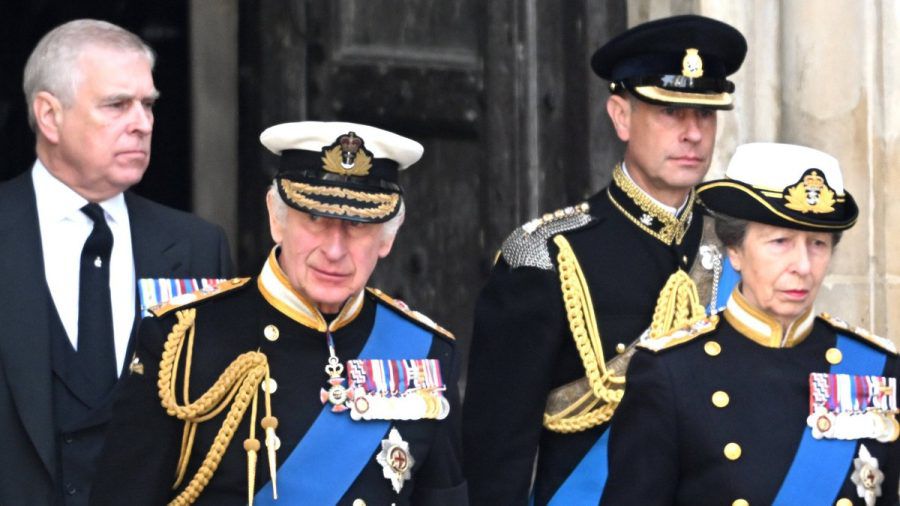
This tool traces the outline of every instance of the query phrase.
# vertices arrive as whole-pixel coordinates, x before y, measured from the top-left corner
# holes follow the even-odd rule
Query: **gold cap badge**
[[[703,61],[699,54],[699,50],[694,48],[688,48],[682,62],[683,67],[682,70],[682,75],[691,78],[698,78],[703,76]]]
[[[342,175],[355,176],[367,176],[372,165],[372,159],[365,149],[363,140],[352,131],[339,137],[335,143],[323,149],[324,155],[322,159],[323,167],[326,171]]]
[[[805,213],[811,212],[815,214],[820,214],[834,212],[835,193],[828,185],[817,169],[808,169],[803,175],[800,181],[795,185],[786,189],[784,198],[787,208]]]

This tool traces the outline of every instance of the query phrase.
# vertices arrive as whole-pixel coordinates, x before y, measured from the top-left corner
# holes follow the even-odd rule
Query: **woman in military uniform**
[[[279,172],[267,197],[272,236],[276,245],[257,278],[226,280],[212,293],[198,293],[156,308],[142,324],[137,351],[121,399],[117,404],[91,503],[101,505],[266,505],[467,504],[466,489],[459,460],[457,365],[453,336],[426,318],[366,284],[378,260],[389,253],[404,213],[397,173],[420,158],[422,145],[378,128],[346,123],[303,122],[278,125],[261,134],[263,145],[281,156]]]
[[[628,368],[626,393],[612,424],[609,457],[610,473],[602,504],[702,504],[763,505],[829,504],[848,505],[896,504],[900,456],[897,449],[896,384],[900,366],[894,344],[824,313],[816,316],[812,308],[842,231],[854,225],[858,212],[853,198],[844,189],[838,161],[824,153],[801,146],[761,143],[739,146],[726,171],[726,179],[704,183],[699,189],[700,198],[716,219],[716,231],[741,278],[724,310],[663,338],[642,343]]]

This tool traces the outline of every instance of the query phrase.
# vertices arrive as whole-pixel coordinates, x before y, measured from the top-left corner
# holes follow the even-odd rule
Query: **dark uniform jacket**
[[[162,317],[146,319],[142,325],[137,355],[143,367],[129,377],[115,409],[109,440],[101,460],[101,473],[91,503],[98,505],[163,505],[175,497],[194,476],[222,423],[224,413],[199,424],[184,480],[174,492],[172,488],[181,446],[184,423],[168,415],[161,406],[158,382],[161,354],[168,335],[177,321],[176,314],[183,309],[196,308],[192,362],[190,368],[190,400],[194,400],[209,389],[231,362],[242,353],[259,350],[267,357],[270,375],[278,387],[271,394],[271,414],[279,420],[276,433],[281,442],[276,459],[280,468],[324,408],[319,393],[329,386],[324,368],[329,357],[323,317],[290,288],[272,254],[260,277],[165,313]],[[377,460],[381,439],[369,448],[358,476],[349,475],[349,489],[339,496],[338,504],[369,505],[405,504],[466,505],[466,491],[459,460],[457,375],[453,339],[433,323],[386,300],[378,291],[368,290],[353,299],[331,325],[335,351],[342,363],[358,356],[369,338],[377,311],[390,311],[424,331],[428,337],[427,357],[439,360],[451,411],[447,419],[395,421],[390,424],[407,444],[414,461],[410,476],[397,495]],[[247,504],[247,455],[242,444],[248,437],[251,414],[248,408],[210,481],[194,504],[222,506]],[[341,465],[344,456],[338,451],[327,451],[302,464],[302,473],[313,473],[324,461],[337,459],[339,469],[353,467]],[[254,491],[258,491],[270,481],[266,448],[263,444],[256,467]],[[256,439],[265,440],[259,424],[265,408],[262,394],[259,399]],[[274,504],[303,504],[309,499],[283,496]],[[325,476],[317,486],[331,487],[338,476]],[[356,437],[351,433],[335,434],[336,443]],[[182,382],[175,389],[182,404]],[[407,336],[395,335],[390,338],[403,341]],[[287,478],[278,473],[282,487]],[[338,415],[350,418],[349,410]],[[179,365],[180,375],[187,371]]]
[[[651,351],[643,348],[634,356],[627,374],[627,392],[612,421],[609,455],[610,474],[603,498],[604,505],[772,504],[801,445],[801,439],[811,431],[806,419],[810,414],[810,373],[827,373],[843,361],[853,360],[852,350],[840,350],[836,335],[843,333],[850,344],[861,343],[862,350],[877,356],[876,371],[858,371],[854,373],[898,378],[900,363],[891,343],[825,315],[815,318],[811,311],[783,333],[780,325],[759,312],[751,310],[735,291],[724,313],[713,317],[700,331],[677,333]],[[801,471],[811,472],[819,483],[800,482],[801,498],[794,497],[793,504],[836,504],[843,506],[866,504],[852,480],[862,445],[874,457],[884,477],[876,504],[896,504],[900,457],[898,445],[867,437],[851,441],[845,460],[825,459],[820,446],[809,454]],[[837,467],[833,478],[812,467],[820,462]],[[811,494],[831,490],[823,499]],[[836,440],[822,439],[816,443],[834,444]]]
[[[549,391],[585,376],[585,369],[574,342],[564,306],[554,236],[560,234],[568,240],[584,272],[597,321],[605,360],[615,357],[618,344],[628,345],[649,326],[659,290],[678,267],[689,268],[697,251],[703,222],[693,207],[693,196],[677,220],[654,203],[617,167],[613,183],[581,205],[546,216],[519,229],[504,243],[503,252],[477,302],[467,384],[463,430],[465,466],[473,504],[527,504],[537,454],[538,462],[533,491],[535,504],[546,504],[607,428],[605,424],[580,432],[561,434],[543,428],[542,419]]]
[[[30,171],[0,185],[0,308],[0,447],[0,505],[48,506],[52,504],[86,505],[95,462],[100,451],[111,411],[113,393],[99,403],[83,402],[80,389],[85,384],[74,375],[68,377],[54,360],[53,350],[69,344],[45,280],[41,241],[33,183]],[[125,198],[129,216],[136,278],[219,278],[232,276],[232,266],[226,238],[221,229],[192,215],[166,207],[126,191]],[[80,405],[80,413],[65,413],[55,401],[67,396],[66,406]]]

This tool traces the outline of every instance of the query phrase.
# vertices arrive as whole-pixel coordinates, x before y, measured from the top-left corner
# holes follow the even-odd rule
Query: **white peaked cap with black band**
[[[275,176],[279,192],[289,206],[314,215],[355,221],[377,223],[389,220],[398,213],[402,194],[398,173],[418,161],[424,152],[423,146],[416,141],[376,127],[354,123],[305,121],[275,125],[265,130],[260,136],[261,143],[272,152],[280,156],[279,168]]]

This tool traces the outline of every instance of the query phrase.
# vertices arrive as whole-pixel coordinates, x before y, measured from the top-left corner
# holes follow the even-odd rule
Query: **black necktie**
[[[109,263],[113,242],[113,236],[106,222],[103,209],[97,203],[89,203],[80,210],[94,221],[93,229],[84,244],[81,256],[79,298],[78,331],[78,356],[86,374],[91,377],[98,394],[102,395],[109,392],[117,378],[110,290],[109,285]]]

